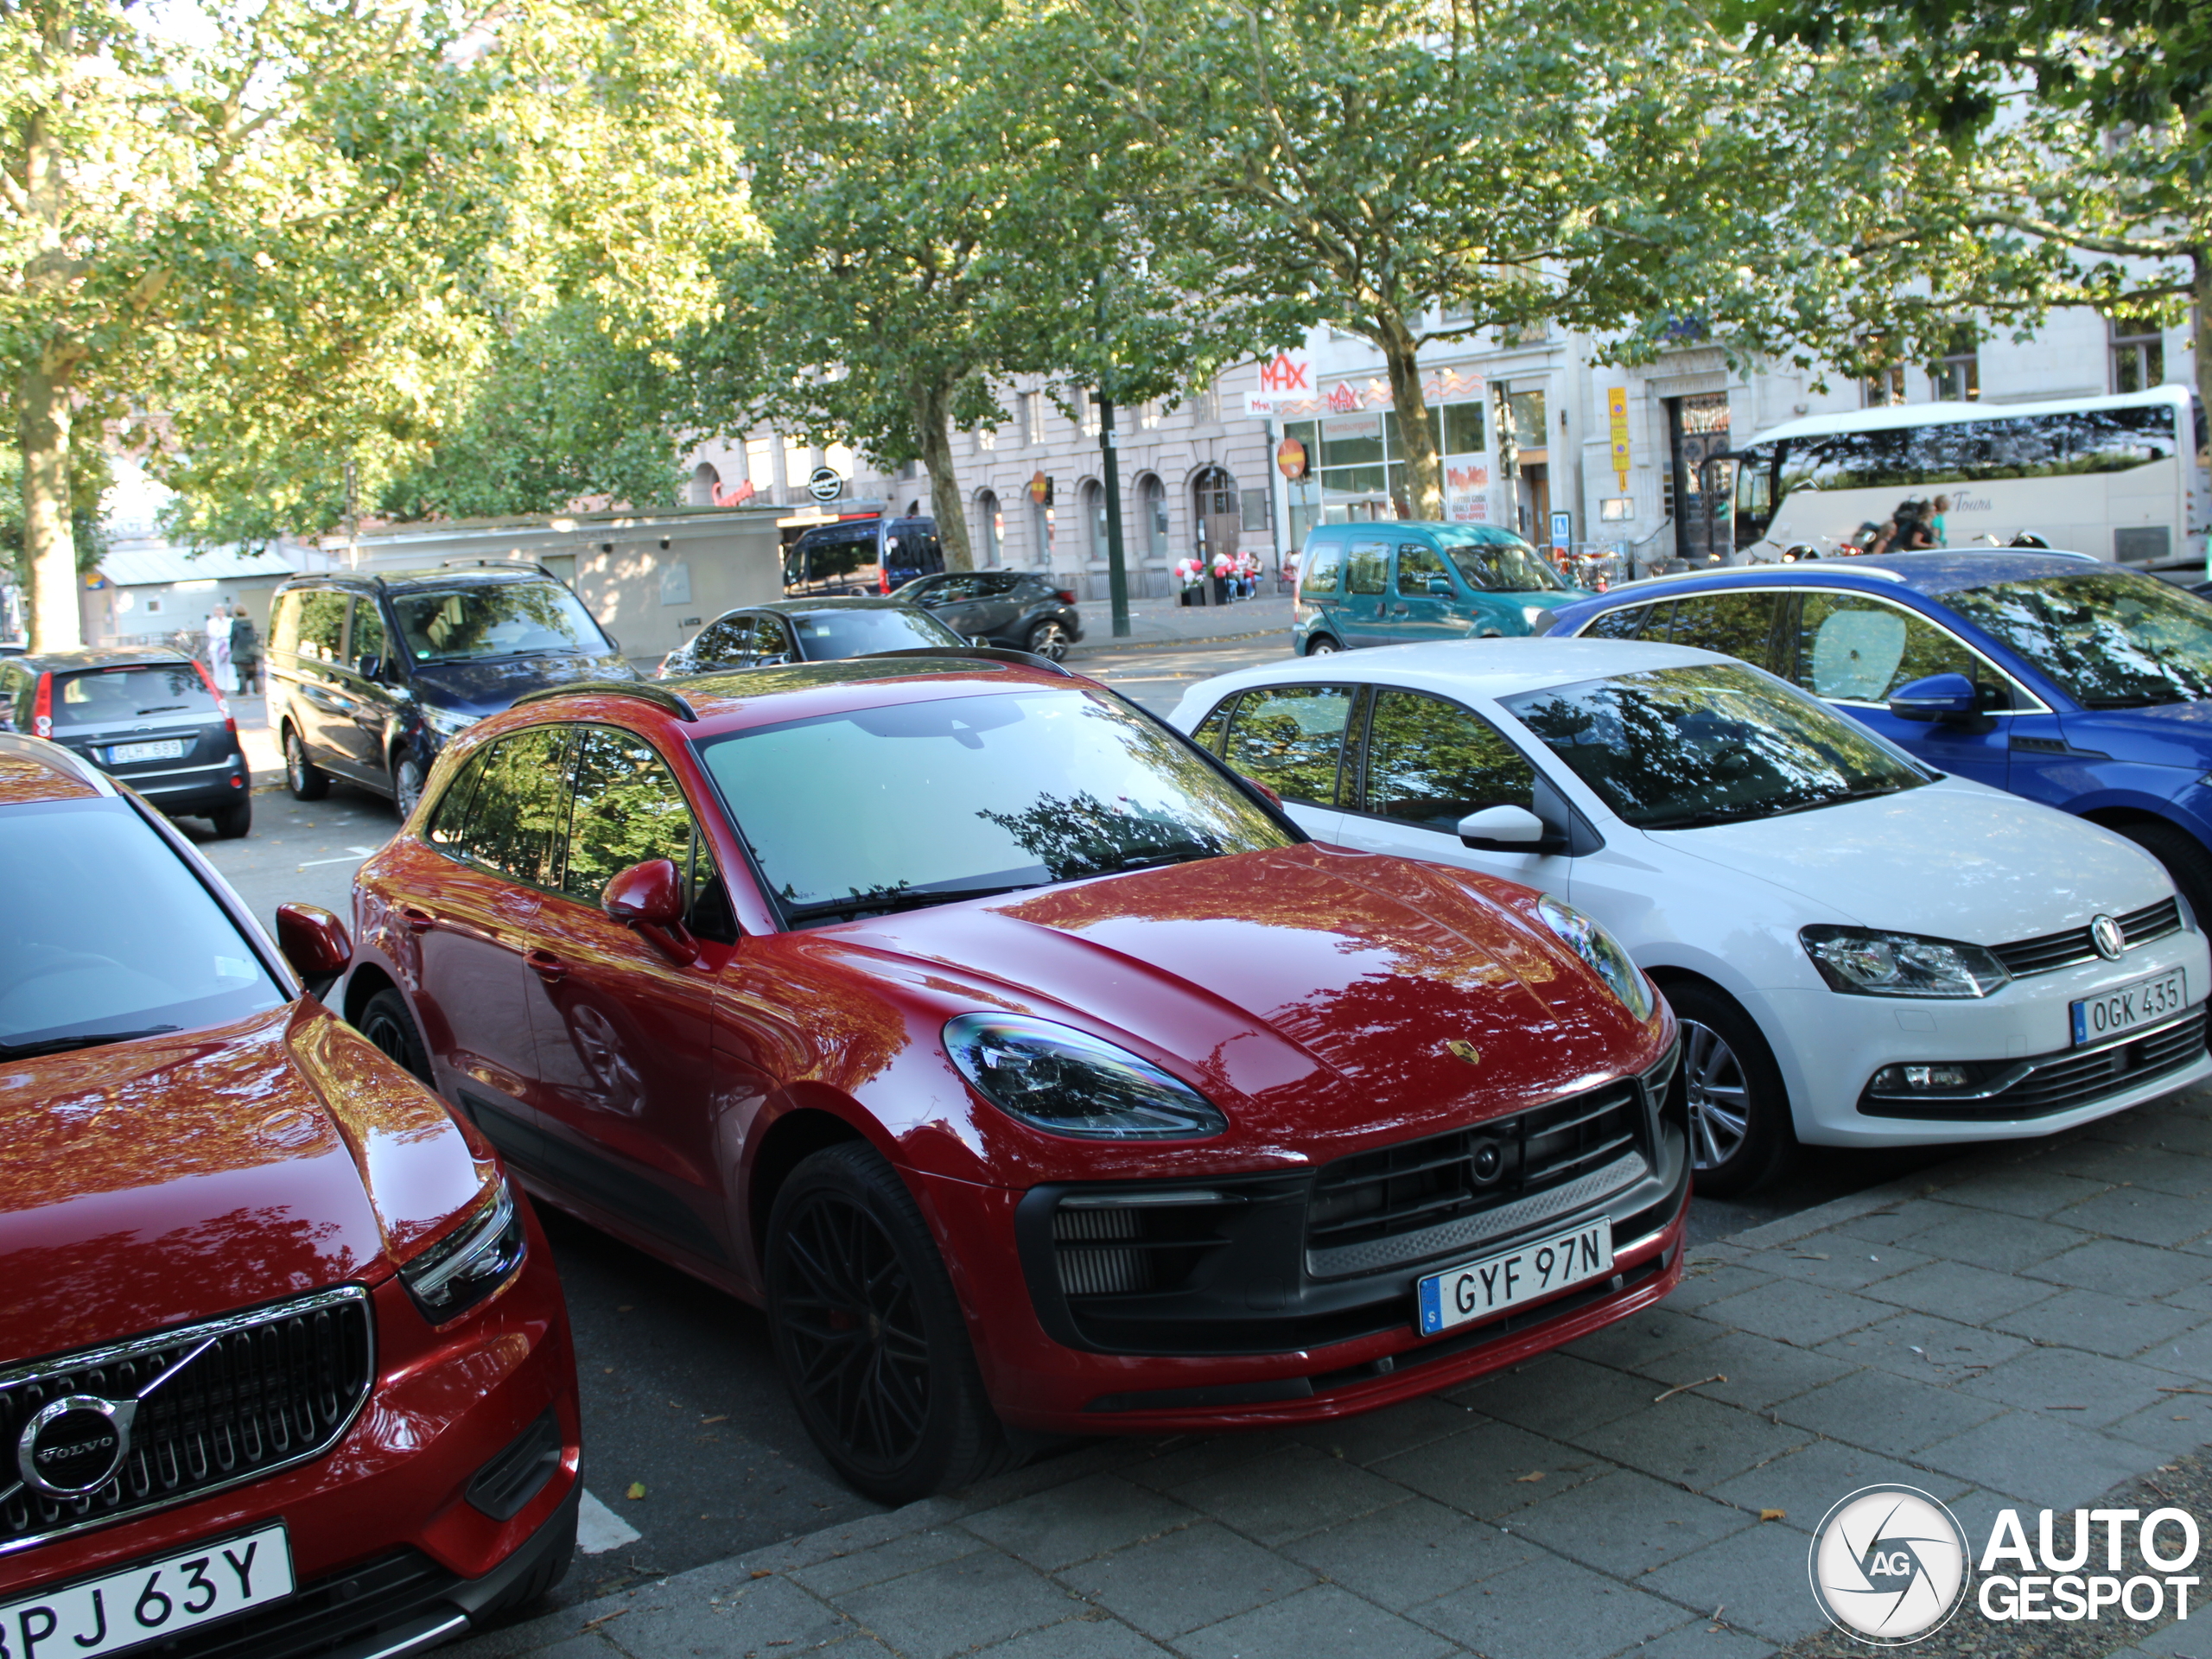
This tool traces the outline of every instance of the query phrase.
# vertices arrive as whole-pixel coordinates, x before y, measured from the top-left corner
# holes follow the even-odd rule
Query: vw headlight
[[[1562,901],[1547,895],[1539,899],[1538,912],[1547,925],[1580,956],[1624,1003],[1639,1022],[1649,1021],[1656,1007],[1649,982],[1623,946],[1593,918]]]
[[[1116,1045],[1061,1025],[1027,1016],[978,1013],[957,1016],[944,1027],[944,1048],[963,1076],[993,1104],[1025,1124],[1051,1134],[1086,1139],[1147,1141],[1198,1139],[1223,1133],[1229,1127],[1224,1113],[1189,1085]]]
[[[429,728],[441,740],[450,739],[474,723],[478,717],[472,714],[431,706],[426,703],[422,706],[423,719]]]
[[[513,1276],[526,1254],[526,1238],[522,1217],[508,1184],[503,1177],[495,1191],[477,1205],[460,1225],[399,1268],[403,1283],[426,1321],[434,1325],[447,1323],[487,1298]]]
[[[1927,998],[1978,998],[1988,996],[2010,982],[2011,973],[1991,950],[1978,945],[1914,935],[1834,925],[1815,925],[1800,930],[1801,942],[1830,989],[1847,994]]]

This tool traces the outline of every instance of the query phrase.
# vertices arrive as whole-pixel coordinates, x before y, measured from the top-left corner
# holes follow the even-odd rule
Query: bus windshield
[[[2132,572],[2101,570],[1960,590],[1942,596],[1945,604],[2043,670],[2084,708],[2109,709],[2150,706],[2212,698],[2212,607],[2165,582]]]

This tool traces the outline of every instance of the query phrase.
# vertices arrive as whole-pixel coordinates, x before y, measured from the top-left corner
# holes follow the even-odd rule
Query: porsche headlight
[[[1801,942],[1830,989],[1848,994],[1925,998],[1980,998],[1991,995],[2010,982],[2010,972],[1993,952],[1981,946],[1915,935],[1834,925],[1814,925],[1800,930]]]
[[[1623,946],[1593,918],[1560,900],[1547,896],[1539,899],[1538,912],[1547,925],[1580,956],[1624,1003],[1639,1022],[1649,1021],[1656,1008],[1649,982]]]
[[[1147,1141],[1196,1139],[1224,1133],[1229,1125],[1222,1111],[1186,1084],[1116,1045],[1054,1022],[1019,1015],[978,1013],[957,1016],[944,1027],[945,1051],[963,1077],[994,1105],[1025,1124],[1051,1134],[1086,1139]]]
[[[402,1282],[428,1323],[445,1324],[487,1298],[513,1275],[526,1255],[526,1238],[522,1217],[504,1177],[493,1192],[482,1200],[462,1223],[400,1268]]]

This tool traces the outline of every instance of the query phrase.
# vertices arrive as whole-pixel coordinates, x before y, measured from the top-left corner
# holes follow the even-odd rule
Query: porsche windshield
[[[731,734],[700,745],[700,757],[791,922],[830,921],[1290,843],[1295,837],[1205,759],[1170,732],[1108,698],[1077,690],[1041,690],[893,703]]]
[[[1996,584],[1945,594],[1941,601],[2048,674],[2085,708],[2105,709],[2148,706],[2212,698],[2212,605],[2155,578],[2127,571],[2110,570]]]
[[[1627,823],[1651,830],[1687,829],[1770,817],[1898,791],[1930,781],[1929,774],[1844,716],[1748,666],[1715,663],[1627,674],[1522,694],[1500,700]]]

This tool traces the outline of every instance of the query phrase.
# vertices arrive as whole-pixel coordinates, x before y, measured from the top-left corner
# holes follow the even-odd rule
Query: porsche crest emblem
[[[1456,1058],[1471,1065],[1480,1065],[1481,1059],[1480,1051],[1474,1044],[1465,1039],[1455,1039],[1447,1040],[1444,1045],[1446,1051]]]

